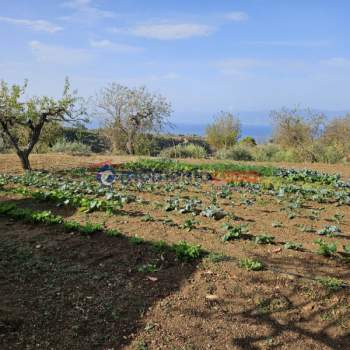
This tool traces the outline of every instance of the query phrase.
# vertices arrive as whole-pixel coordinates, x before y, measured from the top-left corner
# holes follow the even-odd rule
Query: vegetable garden
[[[96,169],[89,167],[53,171],[33,171],[22,175],[0,174],[1,257],[0,268],[4,283],[0,287],[5,297],[0,309],[6,311],[0,321],[1,342],[9,349],[69,349],[78,348],[84,340],[87,349],[261,349],[271,348],[292,349],[314,348],[319,349],[346,349],[350,341],[350,264],[350,183],[337,175],[305,169],[301,170],[227,163],[219,164],[191,164],[166,160],[143,159],[121,164],[116,168],[116,180],[112,186],[101,186],[96,180]],[[19,305],[31,315],[29,323],[26,315],[14,315],[8,308],[11,303]],[[15,287],[19,294],[11,293]],[[34,311],[37,304],[39,312]]]

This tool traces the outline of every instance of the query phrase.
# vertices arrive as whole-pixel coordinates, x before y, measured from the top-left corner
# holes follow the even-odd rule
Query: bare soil
[[[350,283],[349,265],[338,258],[326,258],[315,253],[315,234],[303,232],[298,228],[300,224],[313,225],[317,230],[330,224],[330,217],[341,211],[345,216],[340,225],[342,233],[335,239],[339,247],[350,243],[350,206],[335,207],[331,204],[318,204],[300,211],[295,219],[289,220],[279,204],[263,196],[252,206],[240,204],[240,193],[233,193],[234,211],[239,223],[247,223],[251,234],[267,233],[276,237],[276,245],[258,245],[247,238],[224,243],[219,239],[222,235],[222,222],[203,217],[194,217],[199,222],[190,233],[180,227],[187,219],[194,218],[190,214],[168,213],[152,204],[165,201],[170,195],[159,190],[152,193],[134,193],[150,204],[132,203],[125,205],[121,214],[112,216],[99,212],[85,214],[69,208],[58,208],[54,204],[42,203],[17,195],[1,194],[1,201],[11,201],[24,208],[46,210],[80,222],[97,222],[122,231],[125,237],[107,237],[101,233],[88,237],[66,232],[59,226],[29,225],[0,217],[0,349],[135,349],[139,350],[150,349],[192,350],[199,349],[350,349],[350,289],[346,288],[336,292],[330,292],[313,279],[319,276],[335,277]],[[163,240],[170,244],[182,240],[202,246],[205,250],[226,255],[226,260],[216,262],[208,256],[194,263],[181,263],[175,259],[173,252],[157,253],[149,242],[153,240]],[[34,155],[31,162],[36,169],[58,170],[110,160],[114,163],[130,160],[130,157],[101,156],[79,157],[56,155]],[[306,167],[329,172],[339,172],[345,177],[350,176],[350,167],[345,165],[298,164],[302,168]],[[247,271],[238,267],[238,260],[245,257],[255,258],[264,262],[266,270],[257,272]],[[21,171],[14,155],[0,155],[0,172]],[[281,248],[285,241],[301,242],[307,251],[294,251]],[[199,196],[204,202],[208,202],[209,185],[198,193],[191,187],[187,194]],[[324,207],[318,220],[311,222],[307,215],[308,211],[317,207]],[[157,266],[157,271],[150,273],[140,272],[139,267],[151,263]],[[133,245],[127,237],[136,235],[145,239],[144,244]],[[219,206],[232,213],[231,202],[222,198]],[[144,214],[150,214],[156,221],[143,222]],[[178,226],[168,226],[163,221],[170,217]],[[281,221],[284,227],[271,227],[273,221]]]

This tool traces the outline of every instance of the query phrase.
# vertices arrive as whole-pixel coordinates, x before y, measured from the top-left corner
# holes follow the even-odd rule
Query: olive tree
[[[140,136],[146,133],[159,132],[168,121],[171,113],[171,106],[167,99],[161,95],[149,92],[146,87],[130,88],[116,83],[112,83],[100,91],[93,100],[97,115],[104,118],[106,135],[114,146],[113,147],[126,150],[128,154],[135,154],[135,146]]]
[[[66,122],[71,122],[79,120],[85,120],[85,111],[82,106],[76,107],[80,99],[76,96],[76,92],[71,92],[68,79],[66,79],[64,86],[62,98],[56,99],[46,96],[38,97],[36,96],[25,99],[24,97],[27,87],[27,80],[22,86],[15,84],[11,86],[4,81],[0,81],[0,132],[4,138],[6,138],[14,149],[20,160],[24,170],[31,170],[29,156],[35,146],[40,140],[44,127],[49,124],[54,124]]]
[[[241,127],[240,120],[231,113],[222,111],[215,118],[214,122],[206,128],[206,137],[209,144],[216,149],[224,149],[229,148],[236,144],[240,136],[241,132]]]

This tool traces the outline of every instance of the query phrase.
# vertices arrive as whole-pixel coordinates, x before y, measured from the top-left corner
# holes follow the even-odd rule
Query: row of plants
[[[254,236],[249,234],[248,226],[245,224],[231,225],[226,223],[222,225],[222,227],[225,233],[220,239],[224,242],[228,242],[234,240],[244,239],[248,240],[252,240],[254,243],[264,245],[274,245],[279,244],[275,241],[275,237],[271,235],[265,233]],[[337,244],[334,242],[326,242],[323,238],[318,238],[313,242],[318,245],[317,253],[326,257],[335,257],[337,252]],[[281,243],[285,249],[287,249],[312,253],[312,251],[305,249],[301,243],[289,241],[287,242],[283,242]],[[336,236],[336,234],[340,232],[340,229],[336,226],[327,226],[323,229],[318,231],[319,235],[323,236],[325,235],[332,238]],[[343,251],[339,252],[344,259],[348,262],[350,261],[350,245],[343,245]]]
[[[105,234],[110,237],[114,237],[123,236],[129,238],[133,244],[142,244],[146,241],[136,236],[130,237],[123,235],[119,230],[113,229],[106,229],[103,225],[89,222],[85,224],[70,220],[71,221],[66,220],[61,216],[53,214],[51,211],[35,211],[28,208],[19,208],[16,204],[9,202],[4,203],[0,203],[0,215],[25,222],[35,224],[56,225],[62,225],[65,232],[76,232],[85,235],[91,235],[99,232]],[[174,252],[178,260],[188,262],[199,259],[207,253],[198,245],[191,244],[185,241],[181,241],[168,246],[164,241],[156,241],[150,243],[158,250],[168,250]]]

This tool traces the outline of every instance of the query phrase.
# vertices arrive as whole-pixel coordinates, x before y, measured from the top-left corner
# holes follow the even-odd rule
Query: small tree
[[[209,144],[216,149],[228,148],[236,144],[240,136],[241,130],[241,125],[239,119],[232,114],[228,112],[220,112],[215,118],[214,122],[206,128],[206,137]]]
[[[271,112],[271,116],[275,124],[274,127],[274,142],[286,148],[289,148],[295,150],[301,158],[313,162],[317,162],[317,155],[314,149],[315,144],[322,135],[324,128],[325,118],[323,114],[307,109],[306,110],[294,109],[287,109],[285,108],[279,111],[275,111]]]
[[[142,134],[160,131],[166,123],[171,113],[171,104],[162,96],[149,92],[145,87],[135,88],[129,88],[112,82],[108,87],[102,89],[99,94],[95,97],[94,102],[96,106],[96,114],[105,118],[106,135],[111,141],[115,148],[123,148],[130,154],[135,154],[136,143]]]
[[[40,139],[44,127],[50,123],[55,123],[70,122],[80,120],[85,114],[83,107],[75,108],[79,99],[76,95],[76,92],[70,93],[70,85],[68,79],[66,79],[63,92],[62,98],[57,100],[46,96],[40,97],[32,97],[24,101],[22,99],[28,86],[26,81],[23,86],[17,85],[9,86],[5,81],[1,81],[0,86],[0,131],[3,137],[7,138],[15,150],[20,160],[24,170],[31,170],[29,156],[33,149]]]
[[[334,149],[340,158],[350,157],[350,114],[345,115],[347,116],[335,118],[328,122],[325,128],[323,136],[321,139],[322,144],[329,147],[334,147]]]

